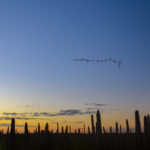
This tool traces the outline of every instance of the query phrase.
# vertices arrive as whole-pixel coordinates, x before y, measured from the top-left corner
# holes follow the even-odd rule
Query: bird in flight
[[[73,61],[83,62],[81,61],[90,62],[95,62],[100,63],[107,62],[111,62],[117,64],[118,68],[120,68],[122,63],[122,60],[116,60],[111,58],[98,60],[91,59],[87,59],[81,58],[79,59],[73,59]]]

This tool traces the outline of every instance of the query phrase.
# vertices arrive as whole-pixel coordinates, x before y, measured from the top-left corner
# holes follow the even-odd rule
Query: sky
[[[46,0],[42,1],[38,0],[17,0],[11,1],[0,1],[0,105],[0,129],[5,128],[10,124],[10,119],[13,117],[17,118],[16,122],[19,131],[23,131],[23,124],[28,121],[31,132],[39,121],[43,129],[46,122],[49,122],[51,128],[56,128],[56,121],[63,125],[71,125],[73,129],[80,127],[83,128],[83,124],[90,125],[90,114],[95,113],[98,108],[101,111],[102,125],[109,129],[110,125],[115,126],[116,120],[125,127],[125,119],[128,118],[132,128],[134,127],[134,112],[137,108],[140,112],[142,125],[143,123],[143,115],[148,114],[150,106],[150,42],[150,2],[147,0],[115,0],[111,1],[87,0],[77,0],[73,1],[67,0]],[[123,60],[120,68],[115,64],[111,62],[100,63],[90,62],[75,62],[72,60],[77,58],[94,59],[106,59],[111,58],[117,60]]]

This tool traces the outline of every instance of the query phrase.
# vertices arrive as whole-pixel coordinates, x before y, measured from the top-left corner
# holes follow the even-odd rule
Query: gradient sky
[[[13,117],[10,115],[4,115],[4,113],[46,112],[54,114],[58,114],[62,110],[67,110],[71,109],[78,110],[85,112],[90,108],[91,112],[96,110],[97,108],[104,112],[102,114],[103,125],[108,127],[117,121],[123,124],[126,118],[130,119],[132,126],[134,126],[134,110],[139,109],[142,117],[145,114],[149,113],[150,103],[150,18],[150,0],[126,0],[122,1],[118,0],[109,1],[89,0],[74,0],[53,1],[47,0],[43,1],[37,0],[15,0],[13,1],[1,1],[0,4],[0,108],[1,118],[0,123],[2,127],[6,126],[11,121],[6,119],[6,117]],[[48,120],[53,128],[58,120],[62,125],[71,124],[75,128],[79,126],[82,127],[84,122],[90,126],[90,114],[75,115],[65,116],[38,116],[38,119],[32,120],[17,120],[17,124],[21,126],[25,121],[29,122],[31,126],[37,125],[37,121],[44,125]],[[71,61],[76,58],[99,59],[112,58],[117,60],[122,59],[122,65],[120,69],[114,63],[97,63],[75,62]],[[92,103],[99,104],[107,104],[99,107],[90,104]],[[32,117],[28,115],[24,117]],[[90,105],[85,105],[86,102]]]

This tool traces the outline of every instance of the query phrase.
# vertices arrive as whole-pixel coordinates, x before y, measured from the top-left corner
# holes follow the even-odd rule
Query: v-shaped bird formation
[[[82,61],[89,62],[93,62],[100,63],[109,62],[117,64],[117,65],[120,69],[122,62],[122,60],[116,60],[111,58],[105,59],[87,59],[81,58],[79,59],[73,59],[73,61],[77,61],[82,62]]]

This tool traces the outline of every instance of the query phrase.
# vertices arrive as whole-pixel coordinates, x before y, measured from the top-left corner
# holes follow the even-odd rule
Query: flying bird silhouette
[[[102,62],[100,63],[107,62],[111,62],[117,64],[118,68],[120,68],[122,63],[122,60],[116,60],[111,58],[98,60],[90,59],[86,59],[82,58],[80,59],[73,59],[73,61],[80,61],[91,62],[95,62],[99,63]]]

